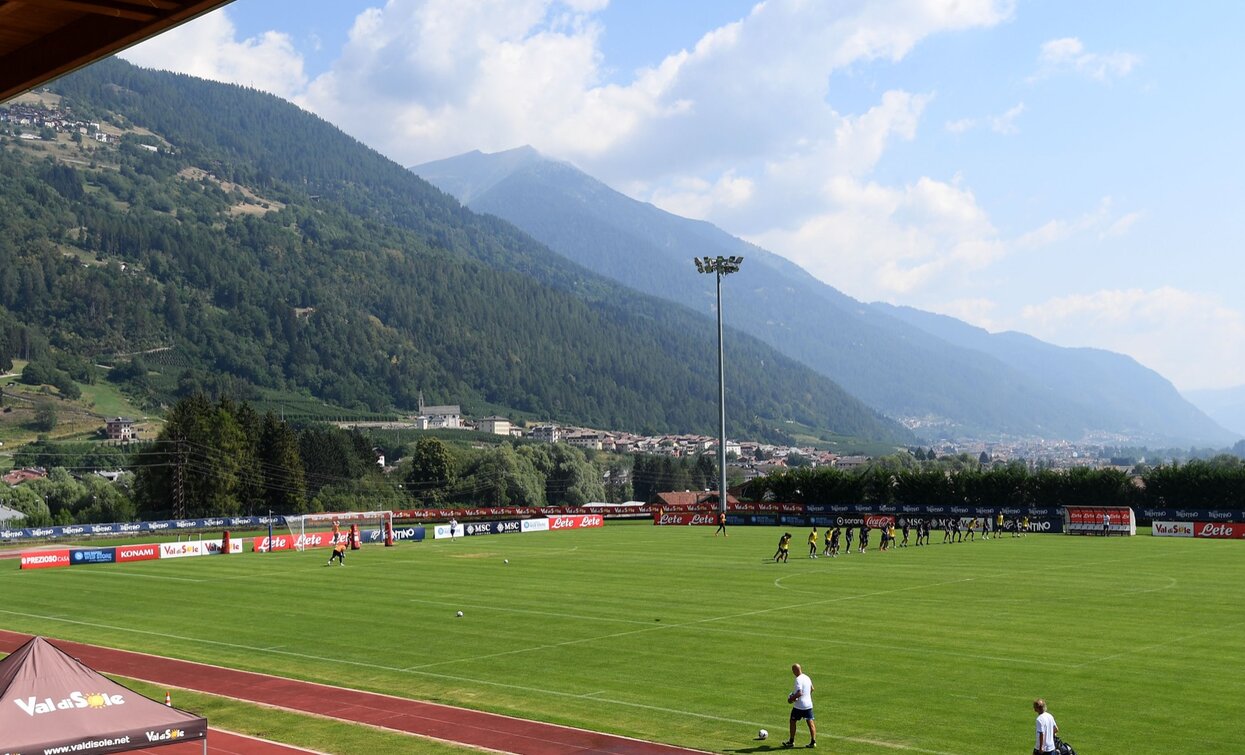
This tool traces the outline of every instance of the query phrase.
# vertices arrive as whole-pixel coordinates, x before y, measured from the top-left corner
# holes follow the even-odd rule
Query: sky
[[[1245,386],[1245,254],[1237,253],[1245,236],[1242,66],[1239,46],[1245,3],[1212,0],[1187,6],[1153,2],[1040,0],[486,0],[239,0],[123,53],[132,63],[260,88],[295,102],[405,166],[476,150],[492,152],[529,144],[548,157],[567,161],[628,195],[680,215],[705,220],[791,260],[850,296],[946,313],[992,331],[1017,330],[1063,346],[1097,347],[1128,354],[1185,390]]]

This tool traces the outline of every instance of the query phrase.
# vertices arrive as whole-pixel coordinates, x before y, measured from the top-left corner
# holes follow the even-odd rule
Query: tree
[[[545,497],[550,505],[562,505],[579,506],[591,501],[600,501],[606,498],[601,474],[594,464],[588,461],[583,452],[571,446],[559,443],[553,444],[527,445],[519,450],[520,455],[528,457],[536,468],[545,476]]]
[[[984,465],[988,465],[991,461],[991,457],[987,452],[983,450],[980,454],[978,460],[979,464]]]
[[[44,432],[49,432],[55,429],[58,423],[58,415],[56,407],[51,401],[43,400],[38,403],[35,410],[33,425],[34,429]]]
[[[407,490],[419,501],[426,505],[434,505],[440,503],[445,498],[448,486],[453,482],[455,473],[453,460],[445,443],[434,437],[422,437],[415,444],[411,454],[411,467],[406,477]]]
[[[165,427],[152,446],[140,452],[136,460],[136,503],[145,515],[177,513],[192,517],[237,515],[242,509],[241,496],[249,469],[256,464],[245,433],[227,404],[213,405],[202,394],[180,400],[169,412]],[[179,512],[177,502],[184,504]]]
[[[259,433],[257,452],[261,480],[260,491],[264,508],[277,512],[294,513],[304,510],[307,498],[305,472],[300,454],[298,437],[290,427],[270,411],[263,418]]]
[[[504,443],[481,454],[460,478],[451,496],[456,502],[508,506],[542,506],[546,504],[545,495],[546,482],[544,476],[536,468],[528,456],[518,454],[510,443]]]

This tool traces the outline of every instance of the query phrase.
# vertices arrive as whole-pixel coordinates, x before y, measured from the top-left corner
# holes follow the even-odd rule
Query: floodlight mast
[[[719,468],[718,499],[718,513],[725,513],[727,496],[725,398],[724,373],[723,327],[721,280],[723,276],[739,271],[743,260],[743,256],[715,257],[693,258],[699,273],[715,275],[716,283],[718,353],[719,427],[718,464]]]

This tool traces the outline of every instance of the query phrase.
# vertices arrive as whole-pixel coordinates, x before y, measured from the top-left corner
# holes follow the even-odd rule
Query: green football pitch
[[[1032,746],[1032,699],[1046,697],[1065,737],[1083,753],[1240,753],[1240,702],[1245,699],[1245,542],[1143,537],[1109,539],[1040,535],[942,546],[935,531],[932,546],[810,560],[803,530],[795,531],[790,563],[770,562],[780,529],[733,528],[728,539],[712,536],[713,529],[611,523],[603,529],[495,536],[367,548],[348,554],[346,567],[324,567],[327,550],[200,558],[21,572],[14,561],[0,562],[0,627],[459,705],[728,753],[776,751],[786,735],[791,663],[800,662],[814,681],[819,747],[835,752],[1026,753]],[[766,743],[752,739],[762,726],[772,734]]]

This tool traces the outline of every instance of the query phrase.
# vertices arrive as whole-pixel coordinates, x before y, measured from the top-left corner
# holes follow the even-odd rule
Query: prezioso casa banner
[[[29,552],[21,554],[20,569],[31,569],[61,567],[70,566],[70,549],[58,549]]]
[[[1245,539],[1245,524],[1239,523],[1209,522],[1196,522],[1194,526],[1193,536],[1197,538],[1230,539]]]

